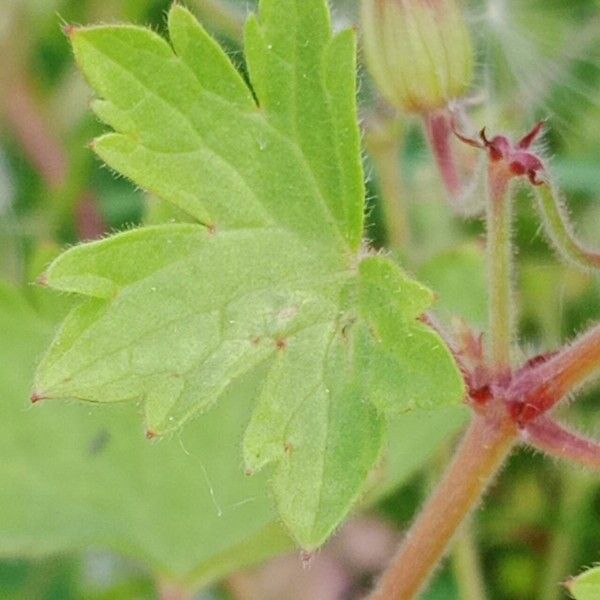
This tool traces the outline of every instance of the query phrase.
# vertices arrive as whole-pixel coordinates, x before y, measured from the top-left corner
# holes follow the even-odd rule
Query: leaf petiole
[[[516,420],[523,426],[552,408],[565,397],[578,389],[589,380],[600,373],[600,324],[597,324],[577,340],[547,360],[530,368],[526,368],[516,375],[507,391],[507,403],[512,406],[513,413],[517,412]]]
[[[549,417],[543,416],[531,422],[523,431],[523,436],[527,443],[549,455],[581,465],[589,469],[600,471],[600,443],[569,430],[556,421]]]
[[[547,235],[558,252],[566,261],[585,270],[600,269],[600,251],[593,251],[584,247],[577,239],[568,218],[566,210],[557,187],[554,183],[550,181],[536,187],[535,192],[538,206]]]

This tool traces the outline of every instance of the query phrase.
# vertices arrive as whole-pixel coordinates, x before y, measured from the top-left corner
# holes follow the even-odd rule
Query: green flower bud
[[[465,94],[472,80],[474,56],[470,35],[461,9],[455,0],[362,0],[363,43],[368,67],[383,96],[396,107],[411,112],[429,112],[446,106],[449,101]]]

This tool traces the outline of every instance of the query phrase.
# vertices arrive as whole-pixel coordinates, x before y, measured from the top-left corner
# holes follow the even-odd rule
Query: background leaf
[[[109,548],[137,559],[154,572],[180,580],[204,583],[290,546],[289,538],[273,523],[274,515],[265,487],[265,477],[246,478],[240,469],[239,446],[222,443],[223,438],[239,438],[248,417],[250,380],[227,395],[217,409],[173,438],[150,445],[139,428],[138,410],[133,404],[110,408],[50,403],[26,410],[25,398],[35,359],[52,332],[18,293],[3,286],[0,290],[0,324],[4,335],[0,345],[1,389],[0,482],[0,555],[33,557],[91,547]]]

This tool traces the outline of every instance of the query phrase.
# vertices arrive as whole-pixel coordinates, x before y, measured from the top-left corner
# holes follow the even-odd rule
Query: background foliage
[[[180,436],[153,446],[144,440],[135,409],[118,412],[57,404],[30,411],[27,402],[32,370],[54,326],[65,310],[65,302],[30,285],[63,245],[143,222],[158,223],[181,217],[103,169],[85,144],[103,129],[88,110],[89,91],[76,70],[60,23],[134,21],[164,32],[167,3],[159,0],[3,0],[0,38],[0,390],[0,599],[154,598],[156,578],[212,583],[223,574],[223,564],[243,565],[290,548],[259,479],[245,480],[240,472],[239,448],[221,448],[219,432],[197,421]],[[478,89],[485,100],[474,114],[478,125],[520,132],[541,115],[551,118],[547,146],[583,237],[600,240],[600,103],[600,15],[597,1],[490,0],[469,2],[470,17],[480,52]],[[593,477],[563,469],[536,456],[521,453],[513,459],[476,519],[475,533],[492,599],[552,599],[566,597],[555,583],[599,559],[600,493]],[[266,567],[229,576],[225,583],[206,588],[205,597],[282,598],[294,587],[299,598],[356,598],[387,557],[399,531],[409,522],[444,456],[462,417],[444,415],[438,422],[408,423],[393,436],[389,462],[365,516],[350,523],[303,571],[296,552],[270,562]],[[393,150],[393,164],[403,176],[391,204],[378,146],[369,143],[369,236],[377,246],[386,246],[439,295],[438,313],[443,320],[457,314],[480,326],[485,317],[480,222],[460,223],[447,209],[417,122],[403,119],[394,129],[403,143]],[[527,194],[519,202],[518,230],[521,335],[533,354],[554,347],[600,316],[600,280],[558,264],[539,232]],[[234,57],[241,57],[237,24],[201,0],[186,2],[223,41]],[[368,77],[364,73],[359,99],[368,138],[377,133],[382,111]],[[591,390],[571,418],[588,431],[598,433],[598,390]],[[440,573],[427,599],[457,599],[456,559]],[[399,203],[406,207],[411,242],[398,247],[390,217]],[[241,431],[247,413],[223,409],[210,417],[222,427]],[[335,19],[341,25],[355,22],[356,2],[333,2]],[[224,6],[243,15],[254,3],[241,0]],[[206,548],[205,540],[217,538],[219,547]]]

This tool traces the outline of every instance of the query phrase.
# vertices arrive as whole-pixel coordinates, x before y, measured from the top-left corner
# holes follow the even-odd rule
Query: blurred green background
[[[50,259],[64,246],[139,224],[183,218],[102,167],[86,144],[103,129],[88,109],[91,93],[75,68],[62,24],[131,21],[164,32],[167,0],[0,0],[0,380],[0,404],[12,407],[12,413],[1,412],[0,445],[0,521],[0,600],[156,599],[157,571],[141,550],[123,551],[123,542],[101,541],[102,521],[93,530],[81,505],[117,501],[71,493],[75,483],[57,481],[52,492],[40,485],[40,496],[25,498],[22,482],[51,466],[31,463],[46,454],[49,462],[69,455],[68,443],[60,452],[43,440],[68,439],[77,423],[57,414],[51,434],[46,423],[21,425],[27,418],[27,379],[57,318],[64,313],[70,301],[41,291],[31,285]],[[560,180],[579,233],[592,244],[600,246],[600,3],[593,0],[493,0],[468,2],[467,11],[479,55],[472,116],[474,126],[520,133],[540,117],[550,119],[544,150]],[[448,322],[456,314],[482,330],[486,324],[481,221],[460,222],[448,209],[418,121],[393,114],[381,103],[365,70],[361,69],[360,105],[368,151],[365,155],[369,203],[367,235],[374,245],[390,249],[406,267],[432,286],[439,296],[438,316]],[[600,561],[600,496],[597,478],[524,451],[516,455],[491,491],[462,548],[468,555],[474,545],[491,600],[556,600],[567,597],[558,584],[585,565]],[[331,600],[359,598],[388,557],[402,529],[407,526],[448,453],[456,427],[440,436],[426,431],[415,443],[427,460],[395,478],[392,489],[363,516],[351,522],[304,570],[296,552],[272,560],[265,566],[229,575],[224,582],[211,582],[198,598]],[[515,228],[518,251],[518,298],[524,358],[557,346],[600,317],[600,278],[561,265],[545,241],[528,193],[521,194]],[[242,69],[241,20],[256,4],[248,0],[185,0],[185,4],[202,19]],[[599,390],[590,388],[576,404],[564,409],[565,418],[588,432],[600,432]],[[461,599],[461,555],[457,553],[437,577],[425,600]],[[62,541],[59,528],[38,540],[34,524],[50,520],[60,505],[69,518],[61,525],[77,543]],[[356,0],[332,1],[335,26],[358,25]],[[103,428],[90,430],[89,453],[99,452],[115,433]],[[279,533],[270,538],[270,555],[289,550]],[[212,481],[202,463],[190,467],[212,492]],[[252,548],[238,564],[249,564],[262,555]],[[407,219],[405,234],[398,236],[396,217]],[[250,513],[244,518],[269,520],[270,515]],[[36,446],[39,452],[25,456],[20,449]],[[186,453],[177,449],[177,459],[185,459]]]

